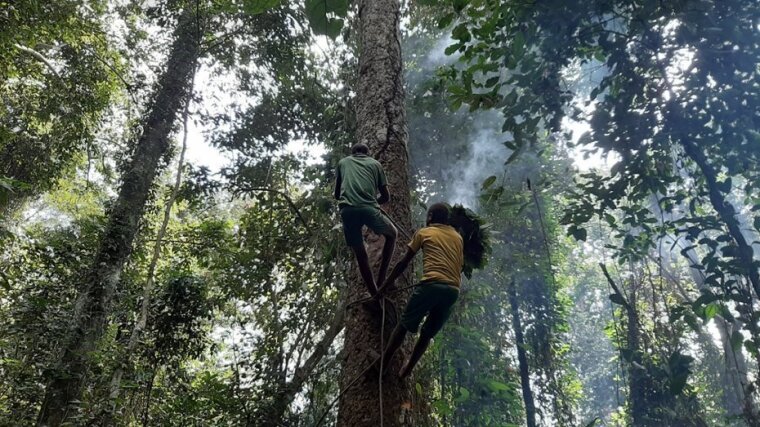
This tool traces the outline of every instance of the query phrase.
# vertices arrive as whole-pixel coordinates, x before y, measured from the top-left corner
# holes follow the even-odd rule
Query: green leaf
[[[455,43],[455,44],[448,46],[444,51],[445,55],[450,55],[457,51],[461,46],[461,44],[459,43]]]
[[[760,215],[759,217],[755,217],[753,221],[754,228],[759,231],[760,231]]]
[[[418,395],[422,395],[422,388],[420,384],[421,383],[415,383],[415,389]]]
[[[454,9],[457,13],[460,13],[467,5],[470,1],[471,0],[453,0],[453,4],[452,5]]]
[[[497,177],[494,175],[491,176],[485,179],[482,185],[481,190],[484,190],[490,187],[496,181]]]
[[[470,394],[469,390],[464,387],[459,386],[459,389],[460,395],[454,399],[455,404],[456,403],[461,403],[469,399],[470,395]]]
[[[586,424],[585,423],[585,427],[595,427],[598,423],[601,424],[602,422],[601,418],[597,417],[595,418]]]
[[[704,310],[705,316],[705,320],[708,320],[713,318],[718,314],[719,310],[719,305],[716,303],[711,303],[707,305],[706,305]]]
[[[465,43],[471,40],[471,36],[466,24],[462,23],[457,26],[453,29],[451,34],[453,39],[457,40],[461,42]]]
[[[692,307],[695,311],[702,306],[709,304],[720,299],[720,296],[714,294],[708,291],[704,293],[699,297],[692,303]]]
[[[243,5],[243,11],[250,15],[254,15],[262,13],[269,9],[278,6],[282,0],[244,0]]]
[[[756,343],[752,340],[746,340],[748,341],[744,341],[744,346],[745,348],[750,354],[754,356],[758,354],[758,347]]]
[[[344,23],[344,19],[335,18],[329,16],[344,17],[347,15],[349,0],[306,0],[305,5],[305,11],[308,19],[315,34],[327,35],[328,37],[335,38],[339,35]]]
[[[434,401],[431,405],[439,414],[445,416],[449,415],[453,413],[453,411],[450,405],[446,401],[442,399],[437,399],[439,400]]]
[[[733,350],[738,351],[741,347],[744,342],[744,338],[740,331],[736,330],[734,330],[730,338],[730,342]]]
[[[484,85],[486,87],[492,87],[496,85],[499,82],[500,78],[499,76],[494,76],[496,77],[492,77],[487,80]]]
[[[519,59],[523,55],[524,51],[525,43],[525,35],[521,32],[517,32],[512,41],[512,53],[514,57]]]
[[[510,387],[506,384],[498,381],[492,380],[487,383],[487,385],[491,391],[496,392],[509,390]]]
[[[578,227],[575,225],[571,225],[568,230],[568,234],[572,236],[578,241],[586,241],[587,237],[587,230],[584,228]]]
[[[438,25],[437,23],[439,29],[443,29],[447,27],[452,23],[454,18],[455,18],[455,14],[453,13],[449,13],[441,18],[438,22]]]

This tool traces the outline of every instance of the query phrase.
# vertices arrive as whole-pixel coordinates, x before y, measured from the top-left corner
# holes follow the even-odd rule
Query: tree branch
[[[607,269],[604,263],[599,263],[599,265],[610,286],[616,294],[620,295],[623,301],[623,305],[628,311],[632,310],[632,307],[627,300],[625,294],[621,291],[612,278]]]
[[[58,72],[53,66],[51,62],[43,55],[35,50],[18,44],[13,44],[14,47],[21,51],[29,54],[33,56],[38,60],[44,64],[54,74],[56,78],[62,81],[63,80]]]
[[[285,192],[271,188],[265,187],[250,187],[243,190],[252,192],[259,191],[263,191],[277,194],[283,197],[294,211],[309,233],[309,234],[313,234],[312,230],[302,215],[299,209],[292,200]]]

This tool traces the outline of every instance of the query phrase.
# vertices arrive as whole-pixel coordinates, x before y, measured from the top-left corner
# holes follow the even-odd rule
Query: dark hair
[[[369,155],[369,148],[366,144],[362,143],[357,143],[352,146],[351,150],[351,154],[362,154]]]
[[[430,219],[430,223],[448,224],[449,220],[449,215],[450,209],[448,204],[441,202],[433,204],[429,207],[428,212]]]

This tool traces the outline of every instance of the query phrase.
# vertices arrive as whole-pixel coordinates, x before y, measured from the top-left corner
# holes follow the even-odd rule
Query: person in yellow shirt
[[[436,203],[428,209],[426,226],[416,232],[408,246],[406,254],[394,267],[391,273],[379,291],[381,293],[394,287],[395,280],[403,273],[419,250],[423,250],[423,275],[419,285],[415,289],[403,313],[399,323],[393,332],[384,353],[385,366],[389,365],[390,360],[401,345],[408,332],[417,333],[422,319],[426,317],[419,337],[409,359],[402,367],[398,375],[403,378],[408,376],[427,348],[431,340],[441,329],[447,320],[458,297],[464,260],[463,239],[457,231],[449,225],[449,206],[444,203]]]

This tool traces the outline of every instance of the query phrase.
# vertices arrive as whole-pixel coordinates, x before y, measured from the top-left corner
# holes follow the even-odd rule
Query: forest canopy
[[[760,426],[760,3],[755,0],[55,0],[0,1],[0,425],[319,426]],[[463,275],[451,283],[456,301],[440,320],[431,308],[420,334],[402,338],[395,356],[384,354],[429,283],[430,247],[408,245],[449,224],[462,237]],[[379,170],[370,204],[377,216],[353,243],[347,222],[344,159],[359,156]],[[430,216],[440,202],[453,206],[448,216]],[[422,348],[420,363],[404,364]],[[443,327],[429,334],[431,319]]]

